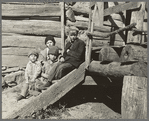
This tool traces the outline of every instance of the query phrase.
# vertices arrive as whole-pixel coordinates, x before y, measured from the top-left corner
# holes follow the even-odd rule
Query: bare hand
[[[67,49],[67,53],[71,50]]]
[[[60,62],[64,62],[65,60],[62,56],[59,60]]]

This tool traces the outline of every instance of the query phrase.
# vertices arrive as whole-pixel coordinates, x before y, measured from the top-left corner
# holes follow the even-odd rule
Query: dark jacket
[[[63,56],[65,60],[65,62],[69,63],[76,67],[76,68],[79,67],[80,64],[84,62],[85,58],[85,43],[81,40],[77,38],[73,43],[69,42],[67,43],[64,51]],[[67,49],[71,50],[67,53]]]

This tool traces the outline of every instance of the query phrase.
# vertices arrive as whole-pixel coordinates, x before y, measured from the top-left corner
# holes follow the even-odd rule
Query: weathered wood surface
[[[47,46],[45,46],[45,41],[44,43],[45,39],[45,36],[30,36],[18,34],[10,33],[2,33],[2,48],[10,47],[14,47],[27,48],[39,48],[43,49]],[[57,45],[60,49],[61,47],[61,38],[54,37],[54,38],[56,42],[56,47]]]
[[[92,61],[89,66],[88,70],[90,73],[94,73],[99,75],[101,76],[105,76],[113,78],[120,78],[128,75],[137,76],[143,77],[147,77],[147,64],[143,62],[123,62],[125,63],[117,62],[112,62]]]
[[[93,36],[106,38],[114,34],[116,34],[127,29],[133,28],[136,24],[137,23],[133,23],[123,28],[121,28],[110,33],[105,35],[104,33],[104,35],[100,35],[95,33],[88,32],[88,34]]]
[[[143,26],[145,11],[145,2],[139,2],[141,6],[140,9],[138,9],[134,11],[132,11],[131,16],[130,24],[135,22],[137,24],[136,27],[137,29],[142,30],[143,30]],[[143,43],[142,40],[142,35],[141,34],[143,33],[135,33],[132,31],[130,31],[128,32],[127,43],[135,42],[133,43],[141,43],[139,44]]]
[[[113,7],[104,9],[104,16],[106,16],[110,15],[114,13],[118,13],[122,11],[134,9],[138,8],[140,5],[139,6],[138,2],[129,2],[127,3],[121,4]],[[85,10],[87,11],[81,9],[75,8],[73,5],[72,8],[76,15],[77,14],[81,14],[86,16],[89,15],[89,10]]]
[[[129,76],[125,76],[123,81],[122,96],[121,103],[121,107],[122,119],[147,119],[147,78],[145,77]]]
[[[3,66],[14,67],[14,66],[25,67],[28,62],[28,57],[27,56],[23,56],[9,55],[2,55],[2,64]]]
[[[58,100],[62,97],[73,88],[77,85],[84,80],[85,74],[85,67],[84,62],[79,68],[74,70],[67,75],[61,79],[60,80],[59,82],[54,84],[50,87],[44,92],[39,95],[40,96],[34,97],[25,104],[25,101],[22,105],[22,106],[16,108],[8,114],[4,116],[1,117],[4,119],[13,119],[17,117],[21,118],[27,116],[25,115],[29,115],[35,111],[42,109],[43,107],[47,107],[48,105],[52,104]],[[18,105],[22,102],[21,101],[17,103],[19,104]]]
[[[111,47],[110,47],[106,46],[108,47],[104,47],[99,51],[98,60],[101,61],[110,61],[119,62],[120,60],[120,58],[117,52]]]
[[[148,56],[147,52],[147,48],[145,48],[139,45],[127,45],[123,48],[120,58],[121,62],[124,62],[136,60],[140,61],[147,62],[147,58]]]
[[[59,37],[61,36],[61,31],[60,31],[61,29],[60,22],[53,21],[49,21],[35,20],[24,20],[20,21],[12,20],[2,20],[2,32],[11,33],[27,34],[32,35],[51,35]]]
[[[29,4],[31,5],[26,4],[22,5],[24,4],[20,5],[22,4],[2,4],[2,16],[58,16],[62,15],[60,13],[60,8],[59,4],[55,4],[50,3],[46,4],[31,4],[33,5]]]

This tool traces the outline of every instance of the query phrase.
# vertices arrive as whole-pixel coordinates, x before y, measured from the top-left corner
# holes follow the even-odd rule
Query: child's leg
[[[24,83],[21,91],[21,95],[25,97],[26,97],[29,87],[29,83]]]

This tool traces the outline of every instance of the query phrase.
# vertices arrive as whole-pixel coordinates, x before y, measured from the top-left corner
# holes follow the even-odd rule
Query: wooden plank
[[[136,27],[137,29],[142,30],[143,30],[144,15],[145,13],[145,2],[140,2],[141,6],[141,8],[135,11],[132,11],[131,16],[130,24],[134,22],[137,24]],[[141,34],[139,33],[134,33],[133,31],[129,31],[128,33],[127,42],[128,43],[134,42],[132,43],[138,43],[142,44],[142,34],[141,36],[142,32]]]
[[[45,46],[45,41],[44,43],[45,39],[45,36],[29,36],[17,34],[9,33],[2,33],[2,48],[10,47],[14,47],[27,48],[39,48],[43,49],[47,46]],[[54,38],[56,42],[56,47],[57,45],[60,49],[61,47],[61,38],[58,38],[54,37]]]
[[[23,21],[19,20],[18,21],[16,20],[2,20],[2,32],[17,33],[22,34],[37,35],[43,36],[48,35],[52,35],[58,37],[62,36],[61,35],[61,29],[60,22],[53,21],[33,20],[21,20]]]
[[[98,9],[99,19],[98,17],[99,24],[97,25],[102,26],[103,26],[104,16],[104,2],[97,2]]]
[[[60,13],[60,7],[59,5],[49,4],[31,5],[25,4],[27,5],[13,4],[2,4],[2,16],[58,16],[62,15]]]
[[[20,108],[16,111],[12,112],[12,113],[7,115],[5,118],[6,119],[13,119],[19,116],[19,118],[24,117],[27,115],[29,115],[35,111],[42,109],[43,107],[47,107],[48,105],[52,104],[58,100],[62,97],[73,88],[77,85],[84,80],[85,74],[85,64],[83,63],[79,68],[74,70],[67,75],[61,79],[60,80],[59,82],[54,84],[50,87],[44,92],[35,98],[34,98],[24,106]]]
[[[127,2],[129,3],[120,4],[113,7],[108,8],[104,10],[104,16],[107,16],[112,14],[113,13],[118,13],[122,11],[134,9],[138,8],[139,6],[138,2]]]

